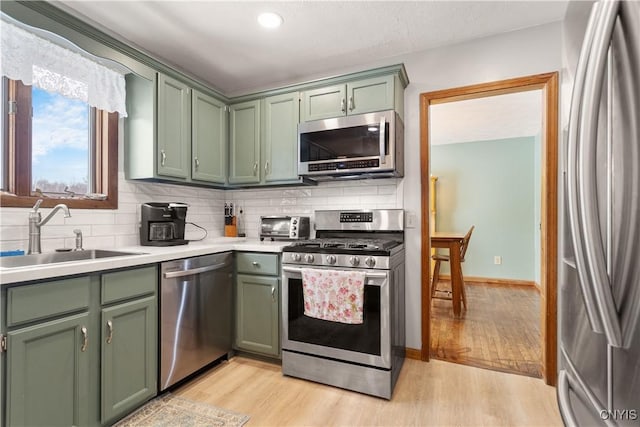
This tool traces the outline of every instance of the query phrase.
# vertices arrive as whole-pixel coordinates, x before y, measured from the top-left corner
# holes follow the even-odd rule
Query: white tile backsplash
[[[402,178],[352,181],[324,182],[314,186],[227,190],[222,190],[157,183],[128,181],[119,173],[119,208],[115,210],[89,210],[71,209],[71,218],[65,218],[59,212],[42,229],[42,251],[52,251],[58,248],[73,248],[75,243],[73,230],[79,228],[83,233],[83,244],[85,248],[112,248],[139,245],[140,205],[145,202],[185,202],[190,205],[186,221],[195,223],[205,228],[210,238],[224,236],[224,202],[234,203],[236,214],[243,212],[240,222],[240,231],[244,231],[249,238],[259,238],[259,217],[267,215],[310,215],[312,222],[315,209],[403,208]],[[27,250],[28,234],[28,213],[31,208],[0,208],[0,250]],[[204,231],[187,224],[186,239],[200,239]],[[43,217],[50,209],[42,209]]]
[[[398,178],[372,179],[354,181],[321,182],[316,186],[299,187],[273,188],[237,190],[228,190],[224,195],[227,203],[233,203],[237,214],[242,210],[241,227],[250,239],[259,237],[259,224],[261,216],[276,215],[303,215],[310,216],[313,224],[313,214],[315,210],[329,209],[402,208],[402,179]]]

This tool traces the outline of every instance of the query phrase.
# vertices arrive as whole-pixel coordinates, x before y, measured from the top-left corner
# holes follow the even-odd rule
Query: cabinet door
[[[103,424],[116,419],[155,395],[157,388],[157,350],[156,326],[157,322],[155,297],[149,297],[103,309],[101,321],[101,420]]]
[[[241,349],[273,356],[279,355],[279,277],[237,275],[237,293],[236,346]]]
[[[232,105],[230,108],[230,169],[229,182],[233,184],[244,183],[260,183],[260,100],[255,100]]]
[[[157,134],[157,167],[158,175],[179,178],[188,178],[190,169],[190,113],[189,88],[181,82],[159,73],[158,77]]]
[[[226,136],[227,128],[226,106],[223,102],[193,89],[192,96],[192,179],[197,180],[223,184],[226,180],[227,158],[227,140]]]
[[[95,337],[88,336],[89,314],[84,313],[8,332],[6,424],[10,426],[16,425],[77,426],[88,425],[90,402],[89,390],[90,374],[89,345],[99,345]]]
[[[324,87],[303,92],[302,97],[302,106],[301,121],[309,121],[342,116],[346,115],[346,86],[343,84],[334,86]]]
[[[264,99],[263,119],[264,133],[263,144],[264,154],[263,159],[264,181],[268,182],[292,180],[297,180],[298,176],[297,169],[297,126],[299,122],[299,92],[273,96]]]
[[[347,91],[348,95],[347,106],[347,114],[357,114],[394,109],[394,76],[379,77],[361,80],[347,84]]]

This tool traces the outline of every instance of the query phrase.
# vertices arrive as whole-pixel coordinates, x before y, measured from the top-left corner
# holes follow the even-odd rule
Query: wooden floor
[[[235,357],[204,374],[174,392],[178,395],[251,416],[247,426],[486,426],[562,426],[556,402],[555,389],[534,378],[497,372],[434,360],[427,362],[407,359],[400,375],[393,397],[390,401],[282,375],[280,365],[242,357]]]
[[[431,329],[431,357],[446,361],[542,378],[542,361],[540,327],[540,297],[535,287],[521,286],[494,285],[483,283],[466,283],[465,288],[467,296],[468,308],[458,320],[453,317],[451,301],[436,299],[432,300]],[[448,282],[440,282],[439,288],[447,289]]]

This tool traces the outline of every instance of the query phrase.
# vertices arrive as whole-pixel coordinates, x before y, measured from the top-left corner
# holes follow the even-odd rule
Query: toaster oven
[[[262,216],[260,223],[260,240],[268,239],[273,240],[287,240],[308,239],[310,232],[310,220],[308,216]]]

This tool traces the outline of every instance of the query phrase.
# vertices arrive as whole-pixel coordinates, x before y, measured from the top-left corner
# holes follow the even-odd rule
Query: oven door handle
[[[366,272],[366,278],[379,279],[383,278],[381,279],[387,278],[387,273],[385,272]],[[297,273],[301,274],[302,272],[302,268],[297,268],[293,267],[283,266],[282,269],[285,272],[293,273]]]

